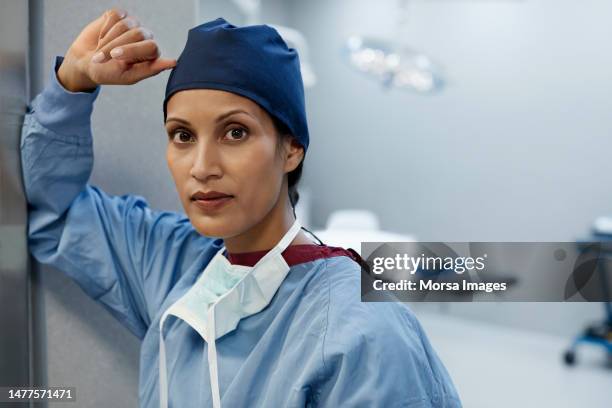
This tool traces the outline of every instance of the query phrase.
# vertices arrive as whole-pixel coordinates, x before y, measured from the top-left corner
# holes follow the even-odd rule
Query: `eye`
[[[244,128],[240,127],[233,127],[226,132],[225,137],[225,138],[233,141],[237,141],[245,139],[248,135],[248,131]]]
[[[187,132],[181,129],[176,129],[178,130],[172,131],[170,133],[170,137],[173,142],[179,144],[183,144],[190,143],[191,140],[193,140],[193,136]]]

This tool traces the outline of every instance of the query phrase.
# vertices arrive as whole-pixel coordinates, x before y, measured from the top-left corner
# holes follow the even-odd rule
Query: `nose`
[[[190,175],[201,182],[205,182],[211,178],[219,178],[222,176],[222,172],[220,160],[220,153],[213,140],[213,138],[200,138],[205,140],[197,144],[193,163],[190,171]]]

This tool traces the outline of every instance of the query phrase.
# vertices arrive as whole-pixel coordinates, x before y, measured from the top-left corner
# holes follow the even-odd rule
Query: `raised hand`
[[[87,25],[69,48],[57,73],[58,79],[65,88],[73,92],[90,91],[100,84],[130,85],[157,74],[176,65],[176,59],[160,59],[160,52],[151,31],[141,26],[138,20],[123,10],[114,8],[107,11],[101,16]]]

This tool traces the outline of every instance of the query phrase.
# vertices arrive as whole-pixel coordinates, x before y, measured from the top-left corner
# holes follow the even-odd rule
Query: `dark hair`
[[[297,186],[301,178],[304,160],[303,159],[294,170],[288,173],[288,191],[290,202],[295,212],[295,207],[299,200],[299,193],[297,189]],[[289,128],[285,124],[275,117],[271,115],[277,134],[278,134],[277,149],[279,152],[285,139],[293,139],[294,137]]]

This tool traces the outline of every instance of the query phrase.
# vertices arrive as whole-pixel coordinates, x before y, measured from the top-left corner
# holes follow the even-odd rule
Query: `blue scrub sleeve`
[[[340,273],[331,274],[326,317],[327,323],[323,343],[323,371],[315,397],[318,407],[382,407],[423,408],[458,408],[462,406],[457,392],[449,374],[432,347],[422,327],[412,312],[405,304],[392,302],[360,302],[360,288],[357,283],[359,272],[355,271],[356,278]],[[337,268],[331,268],[335,273]]]
[[[29,212],[28,237],[30,253],[41,263],[53,266],[73,278],[88,295],[99,302],[138,337],[142,338],[161,304],[177,279],[187,254],[187,241],[197,236],[184,214],[151,210],[144,198],[136,195],[111,196],[88,182],[93,164],[91,117],[94,102],[100,91],[100,85],[92,92],[69,92],[59,82],[55,73],[64,58],[56,57],[50,80],[42,92],[28,105],[22,129],[21,140],[22,172]]]

